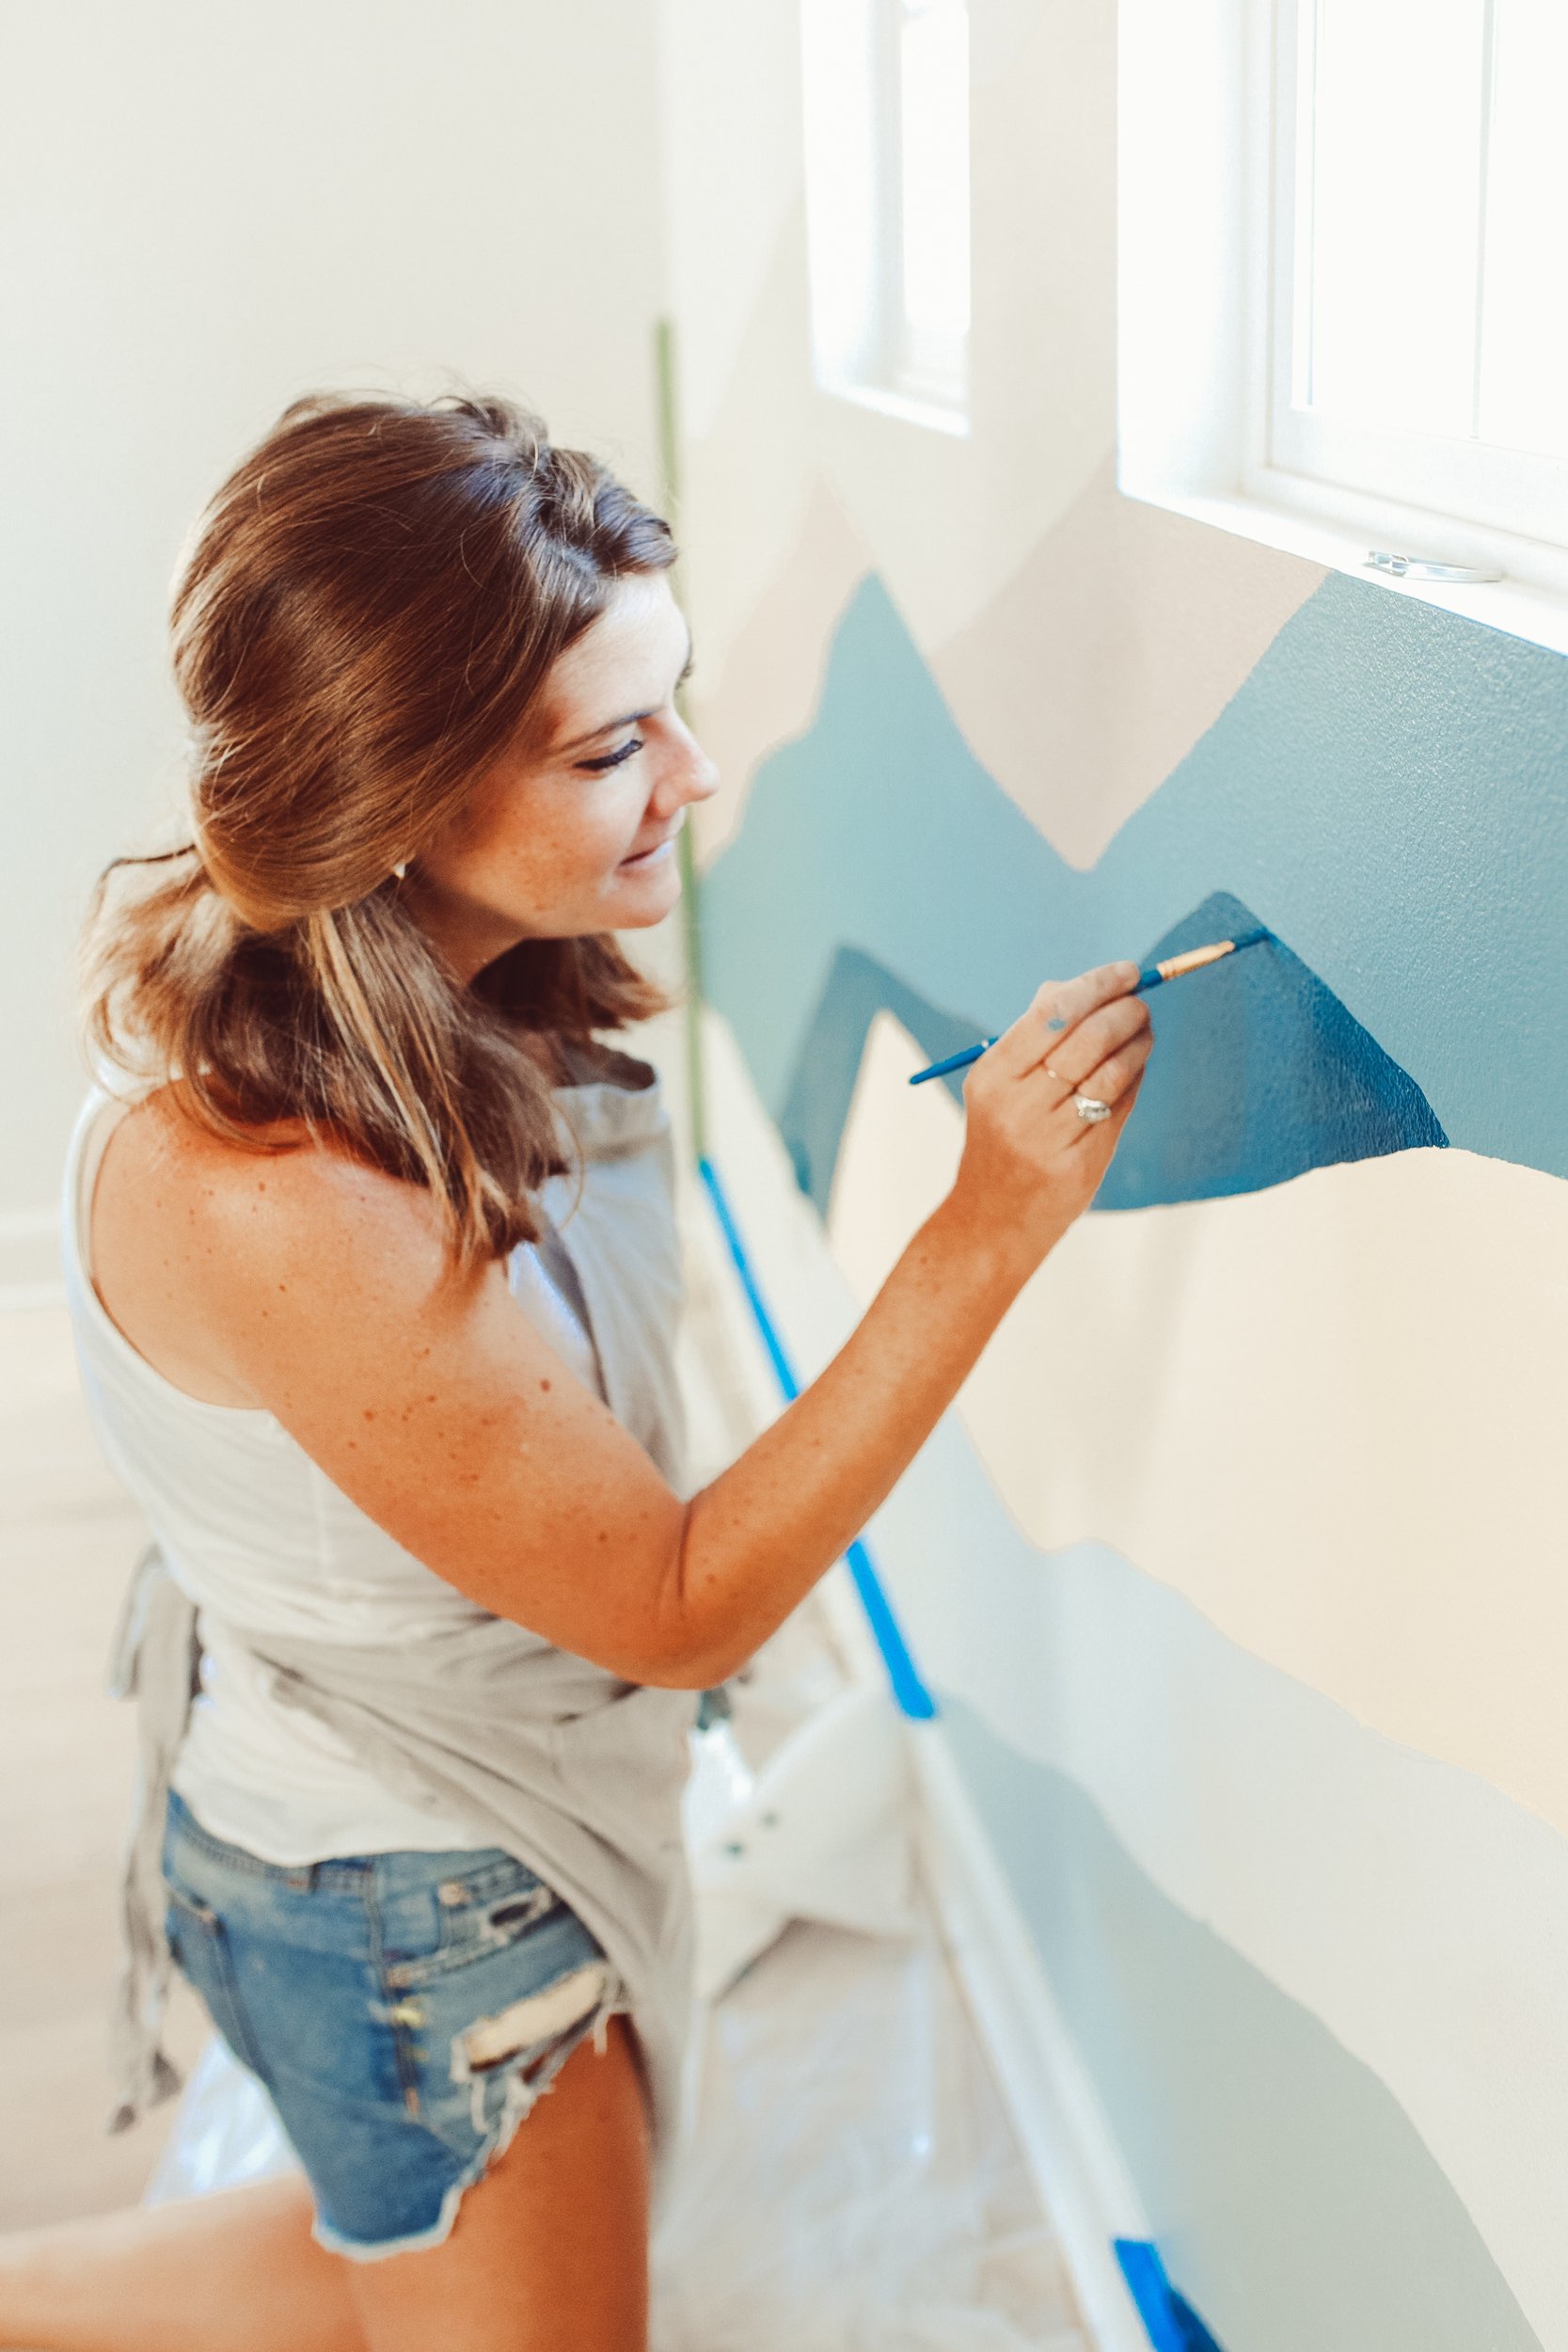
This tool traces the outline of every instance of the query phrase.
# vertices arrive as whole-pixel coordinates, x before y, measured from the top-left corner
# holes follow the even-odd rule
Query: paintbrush
[[[1237,937],[1207,945],[1164,960],[1140,970],[1138,979],[1129,993],[1143,993],[1272,938],[1270,931],[1259,927]],[[908,1080],[913,1087],[970,1066],[998,1041],[993,1037],[921,1070]]]

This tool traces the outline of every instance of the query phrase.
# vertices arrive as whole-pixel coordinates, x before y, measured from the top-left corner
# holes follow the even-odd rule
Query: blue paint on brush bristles
[[[994,1036],[935,1062],[912,1075],[908,1082],[912,1087],[953,1073],[976,1060],[998,1041]],[[1128,993],[1145,993],[1166,983],[1167,976],[1156,963],[1141,968],[1136,984]],[[1229,952],[1233,954],[1269,940],[1273,935],[1263,927],[1257,927],[1234,937],[1228,944]],[[1047,1025],[1054,1031],[1066,1025],[1056,1019]],[[1208,969],[1207,964],[1196,969]]]

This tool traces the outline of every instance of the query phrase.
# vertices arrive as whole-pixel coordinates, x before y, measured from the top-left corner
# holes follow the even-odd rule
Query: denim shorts
[[[449,2233],[464,2189],[483,2173],[572,2051],[624,2006],[616,1976],[588,1928],[524,1864],[499,1849],[440,1852],[394,1851],[285,1868],[209,1836],[177,1795],[171,1794],[164,1855],[169,1942],[176,1961],[236,2057],[262,2081],[312,2186],[319,2241],[360,2260],[436,2245]]]

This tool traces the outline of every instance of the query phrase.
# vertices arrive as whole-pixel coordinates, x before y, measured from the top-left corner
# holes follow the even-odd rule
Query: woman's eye
[[[641,739],[633,738],[614,752],[605,756],[577,763],[580,769],[592,772],[602,772],[618,767],[642,748]]]

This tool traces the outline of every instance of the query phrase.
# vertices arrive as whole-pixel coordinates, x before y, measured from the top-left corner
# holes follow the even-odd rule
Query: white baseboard
[[[0,1213],[0,1312],[62,1304],[65,1296],[60,1267],[59,1217],[56,1208]]]
[[[925,1875],[975,2025],[1040,2197],[1062,2246],[1082,2310],[1100,2352],[1148,2352],[1149,2337],[1114,2252],[1115,2238],[1148,2239],[1148,2223],[1090,2078],[1051,1988],[1033,1940],[954,1763],[939,1720],[908,1726],[923,1805],[920,1831]]]
[[[1049,1984],[1036,1946],[954,1763],[940,1719],[908,1725],[921,1809],[919,1836],[924,1876],[974,2024],[1041,2200],[1060,2240],[1083,2312],[1100,2352],[1148,2352],[1149,2338],[1113,2250],[1116,2237],[1148,2238],[1148,2221],[1090,2078]],[[710,1206],[692,1195],[688,1205],[689,1237],[706,1295],[704,1336],[711,1359],[705,1368],[755,1435],[780,1409],[779,1392],[750,1308]],[[886,1671],[847,1568],[840,1563],[817,1588],[832,1637],[855,1678],[885,1687]]]

